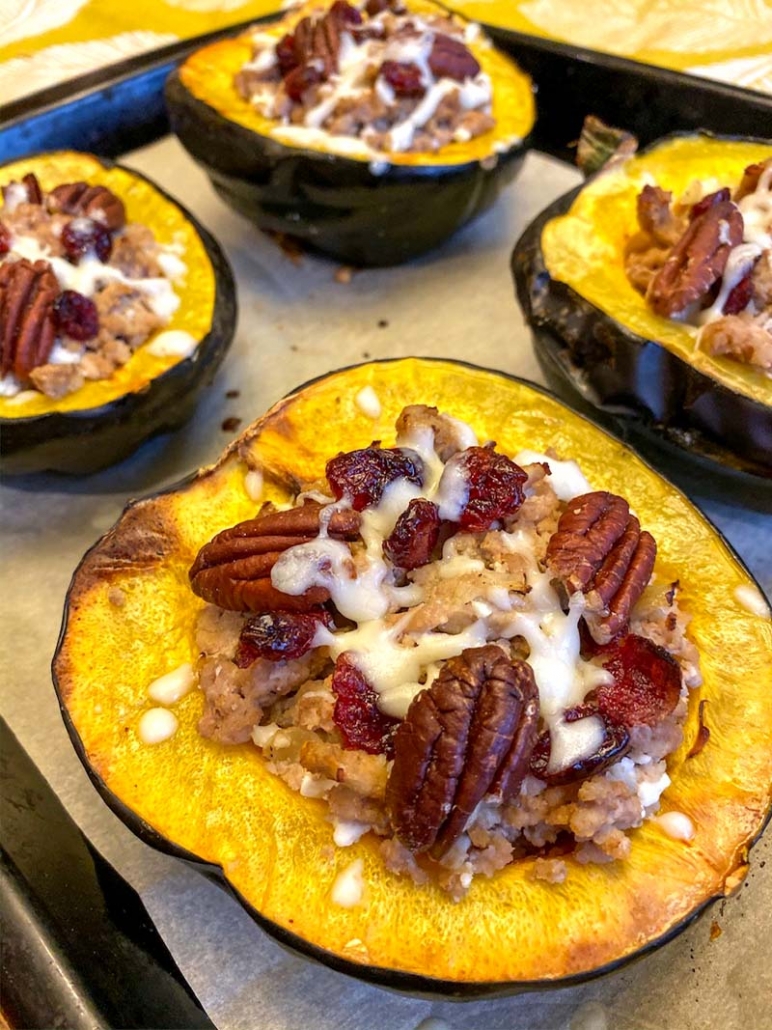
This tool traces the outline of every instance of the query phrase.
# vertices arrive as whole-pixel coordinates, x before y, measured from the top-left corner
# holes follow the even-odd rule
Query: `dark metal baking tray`
[[[704,128],[715,132],[754,136],[772,135],[772,96],[603,53],[508,30],[485,26],[495,43],[518,61],[536,83],[539,115],[531,143],[535,148],[566,160],[573,160],[573,147],[588,112],[634,133],[644,145],[672,131]],[[271,16],[237,24],[229,28],[171,45],[48,88],[0,108],[0,163],[41,150],[74,148],[114,157],[157,139],[169,131],[163,100],[163,84],[169,72],[186,54],[212,40],[243,31],[249,25],[270,20]]]
[[[0,909],[3,941],[0,980],[2,1016],[11,1027],[56,1027],[85,1030],[96,1027],[181,1028],[193,1030],[213,1027],[158,933],[137,893],[86,839],[3,720],[0,720]]]

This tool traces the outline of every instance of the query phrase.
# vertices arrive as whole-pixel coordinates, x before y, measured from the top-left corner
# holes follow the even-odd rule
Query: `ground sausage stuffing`
[[[612,677],[603,667],[604,651],[592,647],[582,624],[583,594],[561,597],[544,566],[549,542],[574,498],[591,490],[576,463],[526,451],[512,457],[522,476],[522,501],[516,511],[481,529],[466,529],[475,485],[460,483],[458,472],[482,451],[470,426],[418,404],[404,410],[398,422],[397,454],[413,456],[381,493],[362,507],[361,540],[343,544],[324,536],[285,551],[271,573],[273,584],[300,592],[311,581],[328,584],[331,599],[310,648],[297,659],[244,658],[244,627],[259,616],[208,604],[201,611],[196,632],[199,683],[206,702],[199,729],[204,737],[226,744],[255,744],[271,770],[302,796],[327,806],[336,845],[347,846],[367,832],[376,837],[385,865],[397,875],[441,885],[454,899],[463,898],[475,875],[491,876],[512,862],[534,856],[533,876],[557,884],[570,875],[569,853],[580,864],[624,861],[631,849],[630,831],[656,812],[669,781],[666,757],[681,745],[690,689],[700,685],[698,655],[687,634],[688,616],[678,605],[679,584],[661,581],[655,573],[637,601],[621,640],[645,638],[679,671],[675,695],[667,713],[628,728],[628,742],[620,757],[594,774],[592,754],[572,755],[580,772],[571,781],[535,775],[533,763],[510,798],[484,796],[451,846],[441,855],[412,850],[396,835],[386,799],[394,754],[387,744],[351,744],[362,728],[351,721],[350,699],[344,692],[344,672],[369,693],[356,718],[385,729],[384,741],[407,718],[415,699],[433,685],[447,661],[470,648],[493,644],[508,658],[531,664],[540,695],[539,731],[566,733],[566,719],[554,717],[553,671],[563,661],[565,686],[576,704],[576,683],[582,681],[578,707],[591,703],[595,690]],[[407,572],[386,557],[402,514],[415,499],[430,500],[439,510],[442,529],[424,563]],[[328,512],[351,507],[352,495],[321,482],[310,485],[310,496]],[[332,583],[333,545],[350,553],[340,585]],[[327,472],[334,487],[341,484],[331,462]],[[296,588],[287,585],[288,571],[298,579]],[[415,475],[416,454],[423,472]]]

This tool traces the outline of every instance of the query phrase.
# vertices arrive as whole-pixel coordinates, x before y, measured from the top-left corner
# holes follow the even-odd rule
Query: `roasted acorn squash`
[[[196,161],[205,168],[222,199],[261,228],[294,236],[313,248],[354,265],[393,265],[430,249],[489,206],[514,175],[521,162],[535,117],[531,80],[502,52],[473,43],[468,46],[493,81],[493,113],[497,121],[495,129],[465,143],[454,142],[433,153],[379,153],[369,156],[345,156],[339,151],[289,145],[273,134],[280,124],[264,117],[235,91],[234,76],[251,57],[250,34],[213,43],[191,55],[167,82],[166,99],[173,130]],[[260,29],[278,39],[321,4],[313,2]],[[408,0],[410,13],[447,13],[429,0]]]
[[[62,709],[75,746],[104,799],[134,831],[154,846],[194,862],[223,879],[257,920],[278,939],[338,969],[391,987],[463,995],[551,986],[601,973],[667,940],[711,900],[734,891],[747,871],[748,849],[768,818],[772,772],[772,624],[760,592],[716,531],[686,499],[627,448],[528,382],[445,361],[410,359],[364,365],[325,376],[279,403],[230,446],[218,463],[166,493],[131,504],[115,527],[82,559],[69,592],[53,671]],[[482,439],[494,439],[505,453],[528,447],[577,456],[592,484],[613,490],[622,482],[631,505],[659,542],[658,568],[664,576],[680,579],[683,605],[693,618],[690,634],[700,648],[704,685],[697,694],[708,702],[710,741],[696,757],[687,758],[699,726],[697,696],[692,700],[684,744],[668,762],[672,781],[662,806],[688,814],[697,832],[690,844],[672,840],[651,820],[634,832],[631,859],[613,866],[572,865],[565,884],[550,885],[531,879],[532,859],[515,863],[490,879],[475,880],[466,899],[455,905],[437,887],[418,887],[387,872],[369,836],[347,849],[334,849],[321,802],[301,798],[268,771],[251,743],[227,748],[205,741],[195,729],[204,701],[196,690],[174,706],[180,728],[168,741],[151,746],[139,742],[138,719],[151,706],[146,689],[155,678],[194,658],[194,617],[201,602],[190,592],[187,571],[200,546],[216,532],[254,514],[244,475],[261,470],[265,497],[283,503],[304,483],[321,476],[329,454],[393,437],[393,422],[403,405],[428,401],[470,423]],[[362,859],[367,893],[361,906],[341,909],[329,900],[336,875],[355,859]],[[355,399],[364,386],[372,387],[383,407],[377,419],[364,416]]]
[[[148,225],[161,242],[180,244],[184,248],[185,276],[174,288],[182,303],[163,330],[183,330],[199,342],[191,355],[154,356],[145,345],[107,379],[86,382],[81,388],[57,400],[29,390],[14,397],[0,397],[0,449],[4,471],[11,473],[54,471],[86,474],[124,458],[149,436],[179,427],[192,415],[200,390],[211,381],[230,344],[236,324],[236,289],[228,262],[216,241],[184,208],[138,172],[85,153],[59,152],[25,158],[0,168],[0,181],[6,183],[34,172],[45,192],[62,183],[81,180],[108,187],[125,202],[128,220]]]
[[[515,247],[512,262],[518,297],[534,332],[537,356],[556,389],[564,382],[598,410],[622,417],[630,431],[655,441],[646,450],[656,457],[658,449],[677,450],[682,461],[695,458],[710,467],[749,474],[761,487],[772,478],[772,381],[760,369],[695,349],[695,331],[684,324],[656,315],[626,278],[623,256],[626,241],[637,231],[636,198],[645,182],[655,183],[679,196],[697,178],[731,186],[739,182],[745,167],[772,155],[770,142],[723,138],[701,134],[666,138],[638,156],[607,167],[581,187],[555,201],[529,226]]]

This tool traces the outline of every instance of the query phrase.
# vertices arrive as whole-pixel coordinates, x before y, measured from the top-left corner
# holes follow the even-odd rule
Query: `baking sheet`
[[[287,953],[257,927],[236,902],[194,870],[141,844],[109,811],[88,782],[61,724],[49,672],[69,578],[82,553],[114,522],[127,498],[150,492],[215,459],[235,432],[222,430],[224,420],[239,417],[245,424],[298,384],[328,370],[372,357],[422,355],[458,358],[542,381],[510,283],[509,254],[515,239],[541,207],[579,181],[573,168],[531,152],[518,179],[491,211],[436,252],[401,268],[349,273],[325,259],[306,256],[296,265],[272,242],[227,209],[174,140],[167,139],[123,159],[177,195],[222,242],[233,264],[240,287],[241,316],[234,346],[187,430],[149,443],[137,455],[113,469],[79,481],[43,475],[6,480],[0,486],[5,582],[0,600],[2,709],[12,728],[84,832],[138,891],[177,963],[213,1020],[223,1030],[370,1030],[431,1030],[759,1030],[768,1030],[772,978],[768,958],[772,937],[772,850],[768,836],[754,850],[751,872],[737,898],[718,905],[671,944],[626,970],[582,987],[486,1002],[438,1003],[403,997],[346,978]],[[703,505],[745,560],[768,594],[772,594],[771,518],[708,498]]]

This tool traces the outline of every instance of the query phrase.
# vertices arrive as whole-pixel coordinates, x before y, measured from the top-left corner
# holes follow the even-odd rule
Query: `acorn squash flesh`
[[[394,987],[461,996],[552,986],[599,974],[666,940],[713,899],[733,891],[747,871],[747,851],[768,817],[772,776],[772,625],[768,613],[751,614],[741,601],[753,582],[716,531],[683,496],[626,448],[542,390],[496,373],[444,361],[408,359],[360,366],[323,377],[276,405],[233,444],[217,464],[166,493],[135,503],[82,561],[69,591],[54,672],[65,719],[87,769],[106,800],[131,828],[155,845],[220,871],[220,875],[262,925],[281,940],[345,972]],[[533,879],[533,859],[517,861],[490,879],[478,878],[460,904],[433,886],[418,886],[385,870],[372,834],[346,849],[335,848],[322,803],[298,796],[269,771],[252,744],[224,748],[200,737],[196,728],[204,700],[195,690],[173,707],[180,727],[168,741],[150,747],[137,736],[138,719],[151,705],[146,688],[159,676],[195,658],[194,622],[201,603],[189,589],[187,571],[200,546],[219,530],[253,515],[255,507],[245,488],[245,474],[260,469],[266,498],[279,503],[322,474],[329,455],[393,436],[393,422],[405,404],[430,402],[471,424],[481,439],[495,439],[506,454],[527,447],[577,457],[593,487],[622,491],[659,543],[658,574],[680,580],[692,638],[700,650],[711,737],[698,756],[686,757],[699,725],[697,697],[692,698],[683,746],[671,756],[663,808],[688,814],[697,832],[689,844],[671,839],[651,819],[633,833],[630,859],[604,866],[581,865],[569,857],[569,876],[561,885]],[[343,909],[330,900],[335,877],[357,859],[362,861],[365,890],[361,905]],[[371,386],[383,406],[377,420],[364,415],[354,400],[363,387]]]

